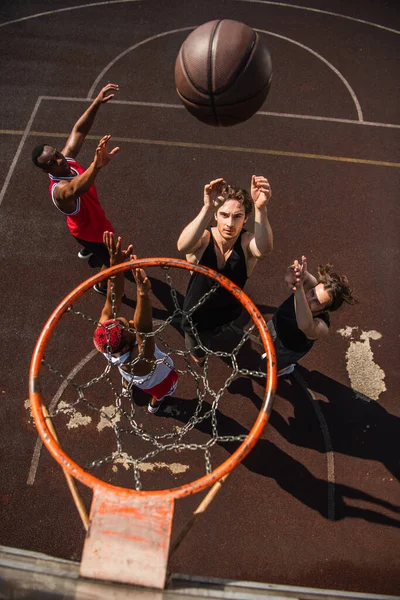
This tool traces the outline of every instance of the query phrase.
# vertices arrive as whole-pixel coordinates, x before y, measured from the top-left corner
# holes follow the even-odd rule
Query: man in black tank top
[[[285,281],[292,293],[278,308],[268,326],[273,339],[277,358],[278,376],[291,374],[298,360],[308,353],[316,340],[328,337],[330,322],[330,313],[341,307],[344,302],[351,304],[356,303],[346,277],[342,277],[331,271],[332,265],[328,264],[318,268],[318,279],[308,273],[306,257],[303,255],[301,265],[297,260],[286,270]],[[265,353],[262,358],[261,370],[265,369]]]
[[[273,245],[273,235],[268,219],[267,207],[271,194],[270,184],[265,177],[253,175],[251,182],[251,194],[243,190],[231,187],[221,178],[211,181],[204,189],[204,204],[196,218],[185,227],[178,240],[178,250],[184,252],[188,261],[193,264],[201,264],[219,272],[242,288],[251,274],[258,259],[271,252]],[[203,346],[209,347],[212,339],[241,314],[241,304],[229,292],[220,287],[200,306],[192,313],[191,318]],[[212,279],[193,272],[189,282],[183,308],[185,313],[196,306],[206,293],[210,291],[214,283]],[[186,346],[195,361],[201,363],[205,353],[196,340],[195,331],[185,316],[182,321]],[[242,228],[254,207],[255,213],[255,232],[251,233]],[[213,227],[212,224],[215,217],[216,223]]]

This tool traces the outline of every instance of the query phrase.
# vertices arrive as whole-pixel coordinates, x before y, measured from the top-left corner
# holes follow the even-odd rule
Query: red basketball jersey
[[[66,158],[70,167],[75,174],[69,177],[56,177],[49,174],[50,183],[49,190],[54,204],[66,217],[68,227],[72,235],[85,241],[92,242],[103,242],[103,231],[115,231],[110,221],[106,218],[105,213],[99,202],[95,184],[77,199],[76,210],[72,213],[64,213],[57,205],[54,199],[54,190],[60,181],[70,181],[76,176],[84,173],[85,169],[78,163],[74,159]]]

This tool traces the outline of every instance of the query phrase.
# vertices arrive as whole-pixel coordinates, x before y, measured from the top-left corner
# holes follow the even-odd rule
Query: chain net
[[[168,398],[156,415],[146,414],[146,409],[136,403],[137,396],[144,397],[143,392],[131,381],[124,389],[117,367],[93,348],[88,356],[95,357],[97,367],[103,361],[103,368],[99,374],[95,374],[86,381],[81,380],[85,370],[76,368],[66,372],[44,358],[42,364],[55,376],[63,390],[69,389],[67,401],[62,401],[60,393],[55,394],[48,408],[52,421],[61,416],[68,417],[73,413],[79,415],[81,424],[87,422],[97,415],[97,421],[102,424],[98,431],[106,428],[113,433],[112,449],[106,456],[93,456],[83,466],[86,470],[93,471],[110,464],[115,473],[119,464],[131,472],[130,486],[141,491],[143,473],[165,463],[153,461],[166,452],[198,451],[204,453],[203,472],[210,473],[216,465],[212,463],[211,449],[217,445],[244,441],[252,423],[240,428],[244,433],[224,435],[219,432],[218,418],[221,399],[229,393],[228,387],[239,377],[253,378],[262,385],[265,372],[247,368],[241,364],[241,357],[247,345],[256,343],[258,358],[263,350],[254,322],[242,329],[234,328],[235,338],[234,346],[227,351],[209,348],[203,344],[193,321],[193,316],[197,309],[209,300],[219,287],[218,282],[188,311],[183,311],[182,302],[174,286],[170,267],[162,267],[171,307],[168,316],[162,319],[153,318],[153,331],[149,333],[136,332],[132,327],[122,325],[130,333],[139,333],[144,340],[152,335],[163,354],[162,358],[151,361],[151,371],[140,380],[145,382],[152,374],[158,363],[163,362],[170,367],[168,358],[173,359],[175,372],[179,375],[177,392]],[[66,319],[72,317],[78,320],[74,325],[74,331],[80,333],[74,343],[78,349],[81,341],[87,347],[99,322],[87,312],[93,312],[93,298],[87,299],[90,294],[85,294],[87,306],[92,306],[88,311],[73,305],[66,310],[60,322],[66,329]],[[175,398],[180,389],[196,398],[190,404],[192,411],[187,421],[170,429],[160,424],[165,416],[176,416],[174,409]],[[204,363],[201,367],[194,362],[185,346],[179,325],[183,317],[187,318],[197,348],[204,352]],[[125,362],[124,366],[132,372],[139,360],[144,361],[143,347],[133,360]],[[103,453],[103,439],[90,444],[92,452]],[[85,433],[79,432],[71,446],[84,446]],[[193,441],[190,434],[200,430],[207,438]],[[112,396],[112,405],[101,406],[101,399]],[[112,290],[112,299],[114,318],[118,318],[115,308],[115,294]],[[253,422],[262,402],[261,398],[252,416]],[[156,430],[142,423],[147,419]],[[61,446],[66,447],[61,435]],[[70,430],[76,426],[70,422]],[[62,336],[69,335],[63,331]]]

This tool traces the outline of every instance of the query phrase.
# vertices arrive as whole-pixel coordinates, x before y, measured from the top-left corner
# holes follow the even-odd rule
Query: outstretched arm
[[[150,360],[154,358],[155,343],[154,336],[146,336],[141,334],[151,333],[153,329],[152,319],[151,288],[151,283],[144,270],[140,268],[134,268],[132,271],[136,282],[137,290],[137,302],[134,315],[134,327],[136,330],[136,336],[139,353],[143,347],[143,358]],[[131,259],[136,259],[136,256],[131,256]]]
[[[100,323],[108,320],[114,318],[114,314],[117,315],[120,311],[123,293],[124,291],[124,273],[121,272],[116,274],[113,278],[109,278],[107,284],[107,292],[105,304],[102,311],[100,319]],[[121,245],[122,241],[120,236],[115,242],[115,235],[111,232],[104,232],[103,237],[103,242],[107,247],[110,257],[110,267],[121,263],[128,259],[132,251],[132,245],[129,245],[126,250],[121,250]],[[113,291],[115,294],[115,301],[113,306],[112,297]]]
[[[114,97],[114,94],[108,92],[119,91],[119,86],[110,82],[102,89],[96,98],[75,124],[63,149],[62,152],[66,157],[75,158],[79,152],[87,135],[92,127],[95,117],[100,106],[106,103]]]
[[[309,339],[314,340],[327,336],[329,332],[328,327],[325,322],[317,317],[314,317],[307,301],[304,285],[307,273],[307,264],[306,257],[302,255],[302,262],[301,266],[297,260],[294,261],[294,272],[296,280],[295,285],[294,299],[296,318],[298,327]]]
[[[212,181],[204,187],[204,204],[196,218],[186,226],[180,235],[177,244],[178,251],[188,254],[192,254],[201,246],[204,236],[206,227],[211,223],[216,209],[225,199],[223,193],[226,183],[222,177]]]
[[[76,202],[79,197],[90,189],[94,184],[99,171],[110,162],[113,156],[119,151],[119,146],[108,152],[107,144],[111,137],[110,135],[106,135],[100,140],[96,150],[93,162],[85,172],[75,177],[70,181],[60,181],[54,188],[54,200],[62,211],[66,213],[72,213],[76,208]]]
[[[254,235],[251,239],[248,247],[250,255],[257,259],[263,257],[272,251],[273,247],[273,233],[268,218],[267,206],[271,197],[272,193],[270,185],[266,177],[253,175],[251,183],[251,196],[254,203],[255,213]]]

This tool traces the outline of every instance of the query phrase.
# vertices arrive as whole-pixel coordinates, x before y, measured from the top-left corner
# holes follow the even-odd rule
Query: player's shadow
[[[174,313],[175,307],[171,292],[171,288],[167,282],[154,277],[150,277],[152,287],[152,291],[157,300],[166,308],[153,307],[153,319],[164,321]],[[126,289],[125,292],[126,296],[122,303],[134,309],[136,305],[136,288],[132,287],[131,289]],[[172,320],[171,325],[174,328],[183,335],[180,326],[181,317]],[[181,308],[183,305],[184,297],[180,292],[175,289],[177,300]],[[132,273],[129,271],[130,278],[128,275],[128,271],[125,271],[126,278],[135,283]]]
[[[381,404],[365,396],[357,394],[354,390],[318,371],[310,371],[298,364],[294,374],[289,377],[278,379],[278,394],[293,404],[294,416],[286,420],[275,410],[271,417],[271,424],[280,434],[292,444],[312,449],[322,453],[326,452],[324,441],[317,419],[316,409],[320,411],[327,424],[334,451],[350,456],[381,462],[394,478],[400,479],[400,462],[398,454],[393,451],[400,437],[400,418],[386,411]],[[258,409],[262,406],[259,396],[254,392],[253,383],[263,386],[266,380],[254,377],[245,377],[234,380],[229,389],[230,393],[239,393],[251,399]],[[250,370],[259,368],[259,353],[248,343],[243,350],[244,359],[240,363]],[[307,390],[321,394],[325,399],[316,401]]]
[[[153,293],[157,298],[165,307],[166,311],[161,311],[158,309],[154,309],[157,311],[165,318],[171,314],[175,308],[174,305],[171,294],[171,289],[167,282],[153,277],[149,277],[151,281]],[[130,306],[135,306],[136,302],[136,293],[135,280],[131,269],[124,270],[124,278],[134,284],[134,287],[125,289],[126,299],[124,299],[124,303]],[[88,264],[91,269],[100,268],[102,265],[94,255],[89,257]],[[184,297],[179,291],[175,290],[179,302],[182,307],[183,304]]]
[[[378,512],[377,508],[383,508],[396,514],[400,513],[399,508],[391,503],[353,487],[341,484],[333,484],[323,479],[315,477],[305,466],[267,439],[260,439],[253,450],[242,462],[244,466],[259,475],[272,478],[281,488],[305,505],[316,511],[323,517],[330,520],[339,520],[346,517],[361,518],[374,523],[400,528],[400,520],[388,515]],[[188,415],[193,415],[197,402],[197,398],[189,400],[174,397],[170,397],[157,414],[160,418],[170,416],[179,421],[186,423]],[[235,420],[218,410],[216,411],[218,436],[231,436],[248,435],[248,430]],[[195,424],[198,430],[211,436],[211,428],[210,419]],[[236,450],[240,442],[226,442],[221,441],[216,442],[223,447],[231,454]],[[347,503],[346,499],[357,500],[370,503],[371,508],[361,508]],[[260,405],[261,399],[252,391],[254,397]],[[204,411],[210,408],[209,404],[204,402]],[[169,416],[168,405],[171,412]]]
[[[293,405],[294,416],[286,420],[275,411],[271,418],[271,424],[280,434],[292,444],[312,449],[322,453],[326,451],[323,441],[322,434],[316,435],[315,428],[317,421],[315,407],[321,412],[327,424],[334,451],[349,456],[381,462],[394,478],[400,479],[400,464],[399,455],[394,450],[400,438],[400,418],[390,413],[378,402],[369,399],[358,397],[354,390],[317,371],[310,371],[299,365],[296,369],[297,373],[288,380],[279,380],[279,393]],[[313,400],[307,392],[307,388],[321,395],[328,400]]]

